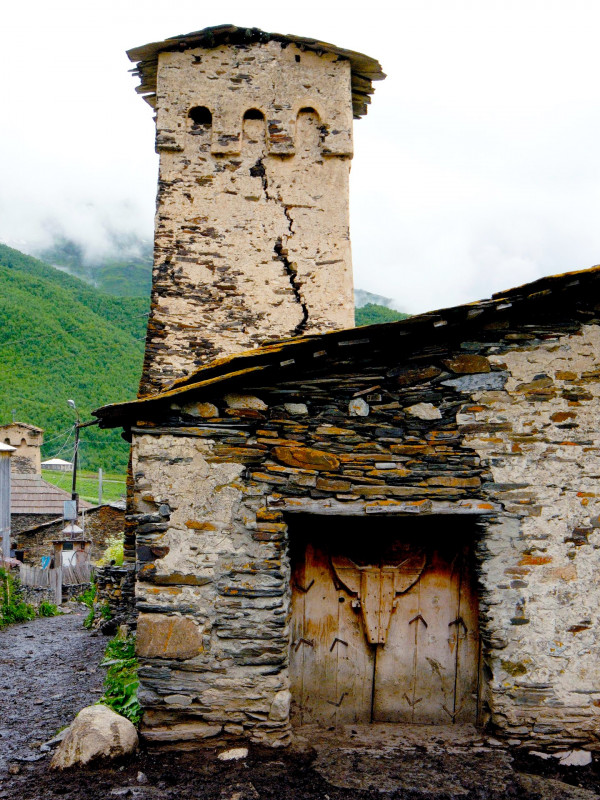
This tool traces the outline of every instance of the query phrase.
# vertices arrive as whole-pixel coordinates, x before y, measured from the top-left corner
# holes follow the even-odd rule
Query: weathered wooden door
[[[479,663],[478,607],[470,568],[469,545],[464,541],[442,541],[439,537],[379,535],[371,528],[368,535],[328,536],[319,533],[305,537],[293,560],[292,595],[292,633],[290,662],[294,721],[299,724],[316,723],[326,726],[374,721],[442,724],[478,721]]]

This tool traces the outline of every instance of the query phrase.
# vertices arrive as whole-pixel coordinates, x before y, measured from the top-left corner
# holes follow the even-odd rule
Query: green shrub
[[[89,588],[87,589],[81,594],[76,597],[76,600],[81,603],[85,604],[89,608],[93,610],[96,593],[96,585],[92,582]]]
[[[40,617],[51,617],[63,614],[62,613],[55,604],[44,600],[40,604],[37,610],[37,615]]]
[[[135,653],[135,636],[131,635],[125,638],[118,635],[108,642],[101,666],[109,667],[104,682],[105,692],[99,703],[106,705],[118,713],[126,717],[137,726],[142,716],[142,710],[137,698],[137,691],[139,683],[137,672],[138,668],[138,662]]]
[[[115,566],[122,566],[124,558],[124,548],[123,537],[115,536],[109,538],[107,546],[98,562],[99,567],[100,566],[110,565],[113,561]]]
[[[87,629],[91,629],[93,625],[95,617],[95,613],[93,608],[90,610],[83,623],[83,626]]]
[[[25,621],[33,619],[36,615],[34,607],[30,604],[24,602],[22,598],[22,594],[19,581],[4,568],[0,568],[0,627],[13,623]]]

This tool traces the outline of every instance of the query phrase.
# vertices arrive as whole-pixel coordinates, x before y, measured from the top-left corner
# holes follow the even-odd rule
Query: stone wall
[[[352,149],[352,102],[350,62],[330,53],[319,55],[289,43],[269,42],[160,53],[157,80],[157,148],[160,158],[152,300],[141,394],[152,393],[214,358],[259,345],[267,339],[324,331],[354,325],[353,289],[349,235],[348,182]]]
[[[65,526],[64,520],[42,515],[13,515],[11,520],[14,549],[24,551],[24,561],[39,564],[41,557],[53,554],[53,541],[62,538],[62,531]],[[125,510],[111,505],[103,505],[85,512],[85,538],[92,540],[91,557],[92,564],[99,559],[108,545],[109,539],[123,536],[125,521]],[[80,516],[79,525],[83,525],[83,520]]]
[[[600,732],[597,648],[599,501],[593,484],[598,473],[600,370],[599,327],[528,311],[501,321],[488,317],[456,334],[410,343],[405,350],[366,329],[364,339],[323,341],[321,366],[298,366],[297,374],[202,395],[172,402],[167,413],[147,419],[132,429],[134,491],[130,518],[137,526],[139,577],[137,589],[138,639],[145,735],[149,741],[166,742],[238,737],[276,744],[289,742],[288,616],[290,594],[286,514],[301,512],[343,515],[478,514],[480,534],[476,542],[486,682],[484,715],[496,733],[516,744],[562,747],[578,741],[595,748]]]
[[[54,604],[55,600],[54,592],[50,587],[34,586],[21,585],[20,588],[23,601],[32,605],[38,608],[42,602],[46,602]]]
[[[115,628],[122,624],[127,624],[130,628],[134,628],[136,623],[135,600],[135,570],[131,565],[119,566],[112,566],[96,567],[94,580],[96,584],[96,602],[99,607],[107,606],[110,611],[110,618]]]

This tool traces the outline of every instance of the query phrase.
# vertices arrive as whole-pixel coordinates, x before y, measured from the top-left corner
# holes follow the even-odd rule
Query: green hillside
[[[372,303],[367,304],[355,310],[355,323],[357,327],[374,324],[393,322],[398,320],[407,318],[409,315],[405,313],[399,312],[384,306]]]
[[[110,296],[57,269],[8,247],[0,244],[0,422],[11,422],[13,411],[16,420],[38,425],[45,430],[44,459],[58,454],[68,459],[72,454],[72,440],[68,435],[74,421],[74,412],[67,407],[67,399],[74,398],[83,421],[89,419],[91,410],[101,405],[135,397],[142,364],[144,339],[149,301],[145,298]],[[92,426],[82,431],[81,460],[83,468],[122,471],[127,462],[128,446],[121,438],[118,431],[104,431]]]

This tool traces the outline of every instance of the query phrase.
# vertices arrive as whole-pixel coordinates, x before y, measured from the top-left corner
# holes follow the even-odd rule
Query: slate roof
[[[13,474],[11,476],[11,514],[21,514],[54,515],[62,517],[63,513],[63,501],[71,499],[71,493],[63,490],[43,480],[39,474]],[[94,507],[89,503],[80,499],[79,504],[80,508],[88,509]]]
[[[241,45],[259,42],[277,41],[283,43],[293,43],[304,49],[321,54],[326,52],[335,54],[350,61],[351,66],[353,106],[354,117],[358,118],[366,114],[371,95],[374,91],[372,82],[386,78],[378,61],[361,53],[344,49],[328,43],[289,34],[269,33],[256,28],[240,28],[233,25],[225,24],[169,38],[160,42],[149,43],[129,50],[127,54],[130,60],[137,63],[134,73],[142,81],[136,89],[151,106],[155,108],[158,54],[164,51],[179,51],[194,48],[213,48],[226,44]]]
[[[43,429],[37,426],[32,425],[27,423],[17,422],[5,423],[7,424],[0,425],[0,430],[2,430],[14,427],[19,427],[43,433]]]
[[[548,314],[556,316],[576,315],[577,304],[583,302],[597,310],[585,312],[587,316],[582,320],[600,322],[600,265],[589,269],[546,277],[522,286],[494,294],[489,299],[438,310],[393,322],[299,337],[275,342],[212,361],[173,383],[167,390],[132,401],[104,406],[91,413],[99,419],[101,428],[124,427],[138,419],[151,417],[185,394],[193,393],[195,399],[218,386],[221,392],[250,378],[269,376],[269,381],[290,379],[301,369],[315,368],[323,356],[345,353],[347,357],[375,347],[389,351],[391,360],[412,354],[425,345],[432,345],[458,334],[467,335],[469,330],[490,322],[496,323],[520,310],[541,308]]]

